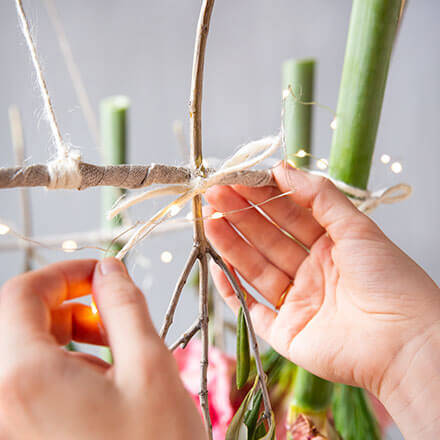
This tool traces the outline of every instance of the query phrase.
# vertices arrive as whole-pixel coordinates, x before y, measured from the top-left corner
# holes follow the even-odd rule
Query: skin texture
[[[151,321],[144,297],[131,280],[122,263],[114,259],[106,259],[98,264],[93,260],[65,261],[12,279],[3,286],[0,296],[0,424],[0,440],[87,439],[99,440],[168,438],[173,439],[206,439],[206,434],[202,422],[194,403],[181,382],[174,359],[160,339]],[[109,365],[93,356],[65,351],[59,345],[72,340],[90,343],[109,343],[114,357],[114,366]],[[102,320],[92,314],[89,308],[74,302],[64,303],[65,300],[78,298],[92,292]]]
[[[440,290],[421,268],[387,238],[372,220],[358,211],[352,204],[330,181],[281,164],[273,170],[279,188],[217,187],[210,189],[205,196],[210,206],[205,207],[204,215],[209,216],[216,211],[226,213],[224,218],[206,221],[208,239],[241,277],[263,297],[266,304],[248,294],[248,301],[255,328],[260,336],[287,358],[321,377],[366,388],[377,396],[386,406],[408,439],[435,438],[440,437],[440,383],[438,372],[440,368],[440,305]],[[211,271],[218,290],[230,307],[237,313],[239,303],[223,273],[212,263]],[[254,209],[228,215],[227,211],[234,211],[293,189],[291,194],[260,206],[266,217]]]

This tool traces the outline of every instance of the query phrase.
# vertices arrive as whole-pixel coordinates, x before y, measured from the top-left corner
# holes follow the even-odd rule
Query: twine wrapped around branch
[[[156,164],[144,165],[129,165],[101,166],[82,162],[78,162],[78,176],[59,178],[63,171],[68,176],[70,171],[66,171],[66,167],[58,168],[55,177],[49,166],[45,164],[38,164],[22,167],[0,168],[0,188],[35,187],[45,187],[49,189],[76,189],[81,190],[92,187],[101,186],[112,186],[127,189],[135,189],[144,188],[156,184],[189,184],[197,175],[191,168]],[[226,174],[219,180],[219,184],[240,184],[252,186],[264,186],[273,184],[270,172],[266,170],[245,170]],[[207,169],[207,175],[213,174],[215,170]]]

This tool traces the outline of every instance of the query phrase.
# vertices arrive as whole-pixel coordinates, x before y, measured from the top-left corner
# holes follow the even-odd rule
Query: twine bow
[[[220,184],[230,174],[249,169],[263,161],[274,154],[281,144],[281,135],[265,137],[259,140],[253,141],[239,148],[237,152],[230,158],[224,162],[222,166],[216,171],[205,176],[201,170],[197,170],[194,177],[188,185],[172,185],[147,191],[128,199],[124,200],[111,210],[108,215],[109,219],[113,218],[128,208],[146,200],[160,196],[181,194],[176,199],[157,212],[146,222],[142,224],[118,253],[117,258],[122,259],[132,247],[145,238],[154,228],[164,221],[180,212],[184,205],[198,195],[204,194],[210,187]],[[268,173],[268,185],[271,179]]]
[[[382,204],[393,204],[407,199],[412,193],[412,187],[406,183],[401,183],[374,191],[365,190],[349,185],[345,182],[334,179],[324,173],[315,171],[311,173],[326,177],[334,183],[336,187],[346,194],[347,196],[360,211],[366,214],[370,213]]]

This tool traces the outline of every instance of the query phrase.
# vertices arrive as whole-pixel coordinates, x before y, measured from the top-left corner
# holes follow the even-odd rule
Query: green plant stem
[[[336,127],[332,143],[329,168],[330,176],[351,185],[365,189],[367,186],[381,111],[392,50],[398,26],[402,5],[401,0],[354,0],[352,9],[345,57],[337,108]],[[344,440],[380,438],[374,417],[367,403],[363,390],[338,384],[337,393],[333,407],[337,427]]]
[[[299,366],[296,373],[294,397],[293,396],[292,405],[296,407],[300,413],[319,413],[326,412],[331,403],[333,387],[333,384],[310,373],[306,370],[300,367]]]
[[[124,96],[111,96],[101,101],[100,108],[101,144],[104,159],[106,164],[119,165],[126,163],[127,137],[127,115],[130,104],[129,99]],[[107,212],[112,208],[114,204],[123,194],[123,190],[118,188],[110,187],[105,187],[101,190],[102,200],[102,229],[113,229],[122,225],[122,219],[119,215],[111,220],[107,220]],[[107,255],[114,256],[122,247],[117,243],[113,243],[108,250]],[[105,347],[102,353],[102,358],[112,364],[112,355],[110,349]]]
[[[127,125],[127,115],[130,103],[128,98],[124,96],[111,96],[101,101],[100,108],[101,138],[102,149],[104,158],[106,164],[115,165],[126,164]],[[104,187],[102,190],[102,227],[105,229],[112,229],[121,225],[122,220],[119,215],[110,220],[107,219],[107,213],[113,206],[123,193],[122,189],[111,187]],[[116,253],[117,249],[112,249],[112,254]]]
[[[308,167],[310,160],[309,156],[301,157],[297,157],[296,153],[300,150],[310,153],[311,151],[312,127],[313,105],[309,104],[313,101],[314,87],[314,82],[315,60],[311,59],[291,59],[284,62],[282,68],[282,83],[283,91],[291,89],[291,93],[284,98],[284,128],[287,156],[297,167]]]
[[[291,93],[284,99],[284,121],[285,139],[288,157],[297,166],[308,166],[310,157],[299,158],[294,155],[300,150],[310,153],[312,147],[311,143],[312,125],[312,106],[304,103],[310,103],[314,100],[313,91],[315,61],[310,59],[302,60],[288,60],[283,63],[283,89],[287,90],[290,85]],[[324,425],[327,411],[331,404],[333,384],[314,375],[299,367],[296,374],[293,396],[289,408],[289,422],[293,423],[300,412],[313,418],[315,422],[318,417],[320,419],[318,425]]]
[[[336,386],[333,398],[332,411],[334,419],[335,427],[344,440],[381,440],[381,435],[380,430],[373,411],[367,397],[362,389],[346,385],[338,384]]]
[[[334,178],[363,189],[367,187],[369,174],[381,111],[392,49],[398,25],[401,7],[401,0],[354,0],[352,10],[337,109],[336,128],[333,137],[329,168],[330,175]]]

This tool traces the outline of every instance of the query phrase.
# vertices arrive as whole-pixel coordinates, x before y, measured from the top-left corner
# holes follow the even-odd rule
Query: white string
[[[366,214],[370,213],[382,204],[393,204],[407,199],[412,193],[412,187],[404,182],[374,191],[366,190],[349,185],[346,183],[333,178],[327,174],[319,171],[309,171],[310,173],[322,176],[332,181],[338,189],[345,193],[357,208],[362,212]]]
[[[55,30],[59,45],[75,90],[79,102],[91,135],[98,147],[100,143],[99,129],[96,115],[92,107],[86,88],[82,79],[81,73],[75,61],[72,51],[57,10],[54,0],[44,0],[47,12]]]
[[[249,143],[239,148],[237,152],[221,166],[219,170],[210,175],[205,177],[200,176],[194,177],[187,187],[182,186],[178,186],[171,188],[177,193],[182,193],[178,198],[160,210],[137,230],[117,255],[121,260],[127,253],[131,249],[139,242],[145,238],[156,226],[182,209],[184,205],[198,195],[204,194],[209,188],[218,184],[226,175],[248,169],[260,163],[270,156],[274,154],[281,144],[281,135],[266,137]],[[169,194],[164,187],[157,190],[147,191],[135,197],[124,201],[111,210],[108,215],[110,219],[129,207],[149,198],[162,195]]]
[[[57,157],[48,163],[48,169],[51,181],[47,187],[51,189],[62,188],[80,188],[81,178],[79,170],[80,155],[78,151],[71,150],[68,145],[64,142],[55,114],[52,102],[49,94],[47,85],[39,59],[36,47],[31,34],[29,22],[27,18],[23,7],[22,0],[15,0],[18,17],[25,40],[30,53],[33,66],[37,77],[37,81],[44,105],[44,110],[49,122],[50,131],[54,141],[57,153]]]

